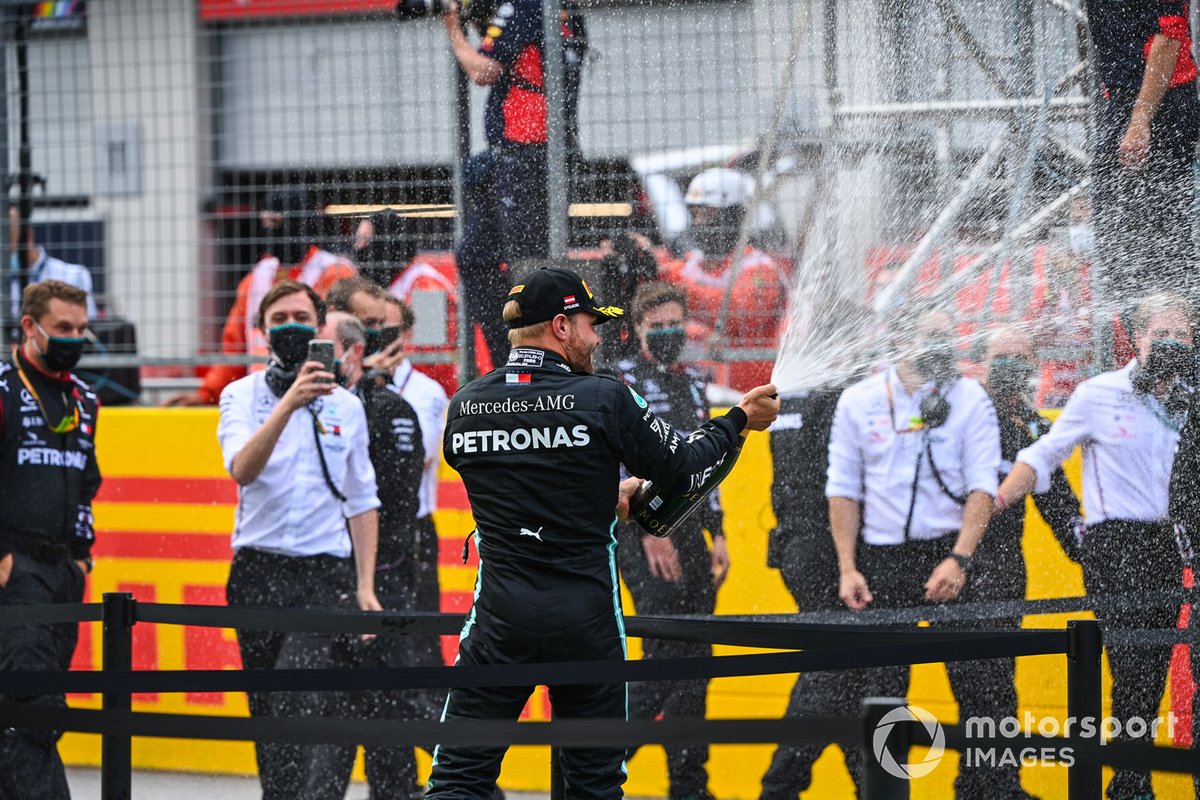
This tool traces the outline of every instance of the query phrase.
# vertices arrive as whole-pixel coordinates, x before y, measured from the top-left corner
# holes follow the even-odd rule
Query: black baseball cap
[[[609,306],[599,306],[591,290],[583,279],[571,270],[559,268],[541,268],[527,275],[510,290],[507,300],[515,300],[520,306],[522,316],[508,322],[509,328],[519,328],[550,320],[559,314],[571,315],[583,312],[591,313],[598,318],[597,323],[602,323],[623,316],[623,309]]]

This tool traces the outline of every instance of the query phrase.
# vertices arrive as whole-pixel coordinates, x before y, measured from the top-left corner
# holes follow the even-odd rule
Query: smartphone
[[[308,343],[307,361],[313,361],[321,363],[323,370],[330,373],[334,373],[335,369],[335,355],[334,342],[330,340],[314,339]]]
[[[378,351],[383,351],[393,344],[399,338],[400,332],[400,325],[389,325],[381,328],[379,338]]]

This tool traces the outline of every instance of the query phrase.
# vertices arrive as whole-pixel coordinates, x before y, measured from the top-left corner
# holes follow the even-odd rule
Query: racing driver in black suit
[[[648,478],[667,491],[684,491],[732,450],[742,429],[765,430],[780,408],[772,385],[753,388],[725,415],[707,422],[686,438],[653,414],[642,397],[613,378],[593,375],[593,353],[601,341],[595,326],[622,315],[621,309],[599,306],[583,279],[565,268],[537,270],[513,287],[503,310],[513,348],[507,364],[461,389],[451,400],[444,438],[445,459],[463,478],[476,525],[475,538],[480,558],[474,603],[460,637],[459,664],[523,663],[625,659],[625,637],[617,580],[615,528],[619,517],[625,517],[638,479],[619,480],[621,463],[634,475]],[[492,798],[505,747],[437,747],[427,798]],[[572,800],[621,798],[625,774],[622,748],[565,749],[561,754],[567,794]],[[624,683],[550,686],[556,718],[627,718],[627,695]],[[517,719],[534,686],[451,689],[442,719]]]

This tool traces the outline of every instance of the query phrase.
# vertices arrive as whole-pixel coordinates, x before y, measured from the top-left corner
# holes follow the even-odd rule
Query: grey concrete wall
[[[206,138],[200,126],[199,81],[200,58],[194,0],[107,0],[89,5],[90,77],[94,127],[98,132],[109,126],[130,126],[140,135],[138,167],[139,190],[128,194],[94,196],[94,209],[107,221],[111,291],[116,308],[137,322],[142,354],[161,355],[193,352],[196,344],[198,305],[199,214],[201,199],[201,174],[206,161]]]

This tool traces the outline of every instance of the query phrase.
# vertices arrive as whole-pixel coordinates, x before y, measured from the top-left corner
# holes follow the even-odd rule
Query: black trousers
[[[332,608],[348,606],[353,589],[352,569],[349,560],[326,555],[306,557],[290,557],[242,547],[234,556],[227,587],[227,605],[284,608]],[[333,667],[333,635],[327,634],[237,630],[238,643],[244,668],[251,670]],[[255,748],[264,800],[295,800],[307,797],[317,749],[311,746],[261,742]],[[304,717],[327,715],[337,710],[331,698],[318,692],[253,692],[248,695],[251,716]]]
[[[712,614],[715,609],[716,592],[711,580],[711,557],[701,529],[695,526],[684,528],[672,536],[680,561],[682,576],[680,582],[668,582],[652,575],[641,543],[642,533],[636,526],[622,526],[618,556],[621,574],[630,590],[637,613],[647,615]],[[679,718],[702,719],[706,717],[708,680],[636,682],[629,685],[630,719]],[[670,799],[703,796],[707,790],[709,749],[707,745],[666,747]],[[712,653],[711,645],[646,638],[643,642],[643,658],[709,657]],[[632,748],[625,758],[631,758],[638,748]]]
[[[960,723],[972,717],[1004,718],[1017,716],[1017,697],[1015,685],[1015,657],[970,661],[948,662],[946,667],[951,687],[959,707]],[[976,552],[972,573],[968,576],[970,601],[985,602],[1025,599],[1027,574],[1019,535],[1006,535],[990,529]],[[967,765],[960,759],[960,771],[955,784],[955,795],[958,800],[989,800],[993,798],[1026,797],[1020,785],[1020,768],[1011,764],[992,766]],[[1022,617],[1017,617],[957,623],[953,626],[981,630],[1019,630]]]
[[[563,569],[518,565],[491,565],[485,558],[480,565],[479,594],[460,636],[459,664],[512,664],[583,660],[624,660],[624,633],[613,581]],[[445,747],[437,746],[426,798],[441,800],[473,798],[491,800],[506,747]],[[623,748],[579,748],[560,751],[568,800],[616,800],[621,797],[625,777]],[[627,697],[625,683],[550,685],[550,699],[557,719],[626,719]],[[527,686],[451,689],[441,719],[517,719],[534,687]]]
[[[1094,183],[1093,216],[1099,258],[1103,267],[1100,277],[1104,291],[1110,297],[1130,299],[1159,290],[1183,293],[1195,302],[1200,286],[1194,268],[1196,196],[1193,168],[1200,114],[1194,86],[1181,86],[1166,92],[1152,125],[1149,164],[1142,170],[1134,173],[1121,167],[1117,154],[1136,99],[1136,91],[1114,91],[1104,103],[1100,117],[1092,170]]]
[[[947,557],[954,546],[955,535],[932,541],[911,541],[895,546],[859,545],[857,561],[874,598],[870,608],[900,608],[926,606],[924,584],[931,571]],[[787,716],[858,716],[864,697],[905,697],[908,691],[908,666],[803,673],[796,682],[787,709]],[[1016,692],[1013,683],[1013,659],[1005,660],[954,662],[946,666],[962,720],[974,716],[1002,717],[1016,715]],[[778,747],[762,783],[762,800],[792,800],[811,783],[813,765],[825,747]],[[1011,768],[976,768],[964,765],[954,783],[957,798],[1005,798],[1021,795],[1019,770]],[[978,601],[977,586],[991,593],[1012,594],[1015,578],[1000,565],[984,560],[956,602]],[[841,600],[834,606],[836,571],[828,564],[828,552],[812,570],[818,575],[832,576],[832,590],[818,588],[802,567],[790,576],[799,593],[796,599],[842,608]],[[855,783],[860,784],[863,761],[857,747],[846,752],[846,762]],[[1024,560],[1016,574],[1024,585]],[[1001,626],[1019,625],[1019,620],[1005,620]]]
[[[1084,586],[1090,596],[1180,590],[1182,565],[1172,529],[1166,524],[1123,521],[1106,521],[1088,528],[1082,546]],[[1134,716],[1151,723],[1157,717],[1169,667],[1172,647],[1168,646],[1108,646],[1107,650],[1112,677],[1112,715],[1124,724]],[[1106,628],[1129,629],[1172,629],[1176,627],[1180,610],[1177,603],[1160,607],[1097,612],[1097,616]],[[1149,771],[1118,769],[1108,787],[1107,796],[1114,800],[1134,797],[1152,791]]]
[[[400,668],[418,666],[442,666],[440,655],[416,646],[418,637],[396,634],[382,634],[367,642],[356,639],[343,640],[335,650],[335,657],[340,666],[371,668]],[[416,779],[416,765],[413,748],[393,746],[365,746],[364,754],[366,776],[372,800],[402,800],[419,797],[422,793]],[[346,718],[407,720],[435,719],[441,710],[441,703],[430,704],[428,691],[377,691],[345,693],[338,698],[338,715]],[[323,799],[340,800],[346,796],[357,747],[329,745],[318,747],[310,780],[311,797]],[[415,596],[411,569],[379,570],[376,575],[376,596],[386,610],[411,611]]]
[[[835,551],[831,534],[827,531],[775,531],[781,542],[776,561],[785,584],[795,600],[800,612],[844,609],[838,596],[839,580]],[[779,745],[774,752],[770,765],[762,778],[760,798],[764,800],[795,800],[811,783],[813,765],[826,748],[818,746]],[[801,717],[812,703],[808,697],[815,674],[808,680],[805,675],[799,676],[793,687],[786,712],[787,717]],[[848,748],[844,755],[853,776],[861,770],[861,754],[858,748]]]
[[[64,800],[70,797],[64,768],[56,746],[61,732],[9,729],[0,730],[0,800]],[[71,560],[65,558],[49,563],[14,551],[11,575],[5,587],[0,589],[0,607],[8,608],[24,605],[51,603],[80,603],[84,597],[84,575]],[[68,670],[77,643],[78,628],[77,624],[0,626],[0,670],[63,671]],[[66,708],[65,695],[59,694],[36,696],[0,695],[4,701],[60,708]]]

